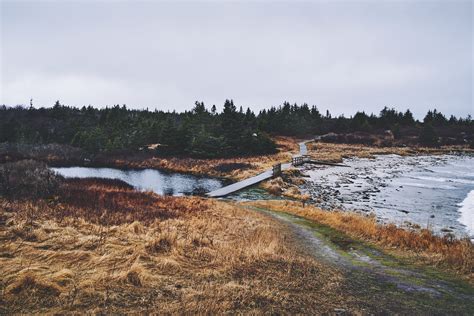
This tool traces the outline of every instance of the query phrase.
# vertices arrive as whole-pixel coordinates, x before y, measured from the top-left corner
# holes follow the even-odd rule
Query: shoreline
[[[209,159],[166,157],[161,157],[148,153],[137,153],[126,155],[113,154],[107,157],[100,155],[92,159],[72,157],[63,158],[53,154],[35,154],[24,155],[3,153],[5,162],[12,162],[25,159],[31,159],[44,162],[53,167],[81,167],[129,169],[153,169],[166,172],[175,172],[194,175],[221,178],[237,181],[250,177],[269,169],[276,163],[286,163],[291,161],[291,157],[299,151],[298,143],[301,139],[286,137],[279,137],[275,139],[279,146],[279,152],[271,155]],[[316,141],[307,141],[308,150],[307,155],[314,159],[327,162],[341,162],[343,158],[354,157],[364,158],[379,154],[399,154],[404,156],[425,155],[437,155],[451,153],[474,153],[474,149],[464,146],[443,146],[438,148],[420,147],[382,147],[353,144],[345,144],[327,143]]]

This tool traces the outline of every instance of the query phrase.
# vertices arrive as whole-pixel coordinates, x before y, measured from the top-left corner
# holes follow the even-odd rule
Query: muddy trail
[[[410,264],[383,252],[363,242],[355,240],[341,232],[328,227],[291,214],[276,212],[261,208],[249,207],[250,209],[264,213],[285,224],[292,232],[304,251],[319,261],[341,271],[345,276],[344,290],[358,298],[366,311],[370,313],[436,314],[474,315],[474,288],[467,283],[430,268],[423,268]]]

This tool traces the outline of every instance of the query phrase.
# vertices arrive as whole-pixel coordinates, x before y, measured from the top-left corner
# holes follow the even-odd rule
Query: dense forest
[[[193,110],[180,113],[172,112],[127,109],[125,105],[98,109],[91,106],[79,108],[66,106],[57,101],[53,107],[45,108],[0,106],[0,143],[47,144],[66,144],[83,149],[91,153],[106,152],[134,151],[147,148],[152,144],[160,144],[151,148],[161,155],[177,155],[207,158],[240,155],[254,155],[275,152],[276,146],[269,136],[280,135],[305,137],[330,133],[363,133],[380,134],[389,129],[396,139],[415,139],[422,145],[437,145],[441,139],[450,139],[449,143],[472,143],[474,123],[470,116],[466,118],[447,117],[435,110],[428,112],[422,122],[416,121],[410,111],[400,112],[386,107],[377,115],[358,112],[350,117],[339,116],[334,118],[329,112],[322,113],[314,106],[291,104],[287,102],[280,106],[260,111],[257,115],[249,109],[237,108],[232,100],[226,100],[222,112],[217,112],[215,105],[208,109],[203,102],[196,102]]]

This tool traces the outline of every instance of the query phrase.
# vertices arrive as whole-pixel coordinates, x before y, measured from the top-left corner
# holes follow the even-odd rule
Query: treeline
[[[415,137],[423,144],[436,145],[440,136],[462,142],[472,137],[474,124],[470,116],[464,119],[452,116],[448,119],[441,113],[435,110],[429,111],[422,122],[416,121],[410,111],[400,112],[386,107],[377,115],[358,112],[352,117],[332,117],[328,110],[323,114],[314,106],[291,104],[286,102],[280,106],[261,111],[257,115],[249,109],[237,108],[231,100],[226,100],[222,112],[217,112],[215,105],[209,109],[201,102],[196,102],[193,110],[180,113],[172,112],[127,109],[125,105],[98,109],[91,106],[78,108],[63,105],[58,101],[52,108],[0,107],[0,142],[32,144],[66,144],[81,148],[92,153],[122,151],[132,151],[145,148],[151,144],[158,144],[156,151],[163,155],[184,155],[205,158],[272,153],[276,151],[275,144],[268,135],[307,136],[330,133],[348,133],[355,132],[380,133],[386,130],[391,130],[397,139]]]
[[[261,111],[257,117],[259,128],[272,134],[297,136],[306,135],[321,135],[330,133],[345,134],[354,132],[381,135],[388,130],[400,144],[404,141],[411,144],[416,143],[423,145],[434,146],[442,144],[463,144],[467,142],[474,146],[474,122],[470,115],[466,118],[458,118],[452,115],[448,118],[436,109],[428,111],[422,122],[415,119],[411,111],[400,112],[392,108],[384,107],[378,115],[359,112],[350,117],[341,116],[333,117],[328,110],[323,114],[314,106],[310,107],[306,104],[300,105],[285,103],[281,106]]]
[[[306,104],[299,106],[295,104],[284,103],[281,107],[272,107],[268,110],[261,111],[258,116],[259,127],[268,132],[272,133],[290,135],[319,134],[323,134],[331,132],[341,133],[354,132],[358,131],[371,133],[378,132],[389,129],[396,132],[401,128],[411,127],[414,128],[420,128],[423,124],[438,127],[453,127],[458,126],[462,128],[474,126],[473,122],[470,116],[464,119],[452,116],[448,119],[441,113],[436,110],[428,111],[422,123],[414,119],[412,112],[409,109],[404,112],[400,112],[392,108],[384,107],[378,115],[372,114],[369,115],[364,112],[358,112],[353,116],[347,118],[342,115],[337,117],[332,117],[328,110],[324,115],[318,111],[317,107],[313,106],[311,108]]]
[[[217,114],[215,106],[209,111],[202,102],[196,102],[193,109],[184,113],[127,109],[125,105],[102,109],[97,109],[91,106],[78,108],[61,105],[59,101],[51,108],[0,107],[0,142],[45,144],[50,143],[66,144],[81,148],[92,153],[105,152],[134,151],[152,144],[159,144],[156,148],[157,152],[163,155],[184,155],[206,158],[271,153],[276,151],[275,144],[266,133],[258,129],[255,114],[249,110],[247,112],[239,111],[231,100],[226,100],[223,111]]]

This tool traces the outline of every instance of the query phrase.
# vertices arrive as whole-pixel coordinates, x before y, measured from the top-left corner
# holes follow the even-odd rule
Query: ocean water
[[[350,158],[343,161],[350,167],[326,167],[320,166],[304,167],[303,171],[309,178],[303,189],[312,196],[314,202],[327,209],[341,209],[375,213],[378,219],[383,222],[392,222],[400,226],[418,226],[431,229],[439,234],[452,233],[459,237],[469,237],[474,240],[474,157],[455,155],[402,157],[395,155],[381,155],[371,159]]]

